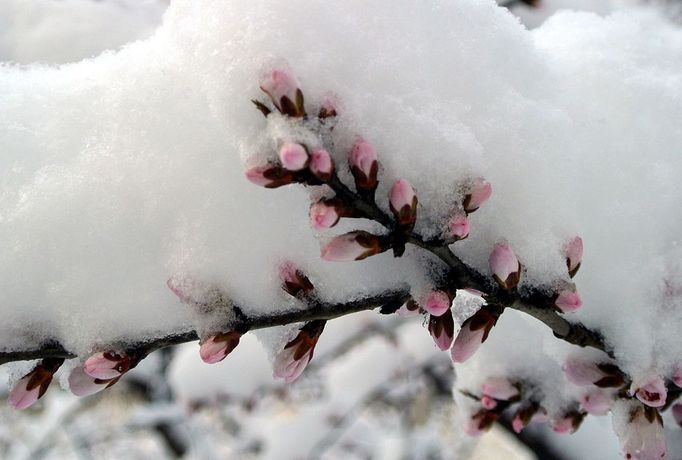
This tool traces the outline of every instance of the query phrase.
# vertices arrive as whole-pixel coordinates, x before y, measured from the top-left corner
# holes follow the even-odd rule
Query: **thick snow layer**
[[[59,67],[0,67],[0,145],[4,162],[0,178],[0,305],[2,346],[11,347],[53,336],[78,352],[112,340],[198,326],[202,319],[179,302],[164,284],[170,276],[188,276],[219,286],[248,313],[303,307],[280,290],[276,266],[290,259],[308,273],[324,299],[342,300],[409,283],[417,290],[428,284],[428,266],[411,252],[397,261],[388,253],[355,263],[325,263],[319,259],[319,243],[308,223],[308,192],[300,186],[267,191],[245,181],[243,163],[272,155],[272,135],[293,135],[255,111],[249,99],[259,98],[258,77],[272,64],[286,62],[298,75],[311,108],[331,92],[340,103],[341,113],[334,134],[336,163],[343,166],[349,146],[359,134],[375,145],[382,165],[378,195],[382,207],[391,182],[402,176],[414,184],[420,200],[418,230],[435,235],[461,195],[460,183],[482,175],[493,184],[493,198],[472,217],[471,237],[454,249],[468,262],[486,272],[488,255],[495,241],[507,239],[527,269],[524,284],[549,287],[566,276],[561,247],[575,233],[584,238],[587,255],[576,281],[586,306],[575,317],[603,330],[633,373],[651,364],[658,348],[676,350],[669,358],[652,364],[667,369],[682,353],[671,334],[655,347],[651,331],[665,311],[671,332],[679,325],[680,294],[667,295],[666,286],[679,275],[680,198],[682,87],[682,34],[654,17],[621,12],[604,18],[589,13],[562,13],[531,34],[506,10],[487,0],[419,2],[415,0],[326,2],[249,0],[202,2],[174,0],[154,36],[90,60]]]

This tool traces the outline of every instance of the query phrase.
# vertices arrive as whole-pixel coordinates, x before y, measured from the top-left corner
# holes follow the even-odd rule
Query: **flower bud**
[[[267,188],[276,188],[293,183],[295,178],[292,172],[278,165],[269,164],[264,166],[257,166],[247,169],[245,173],[247,179],[254,184]]]
[[[355,180],[356,188],[360,191],[373,191],[377,188],[378,182],[377,178],[378,170],[378,163],[376,151],[372,145],[368,142],[363,140],[359,140],[353,145],[349,159],[350,168]]]
[[[633,382],[630,388],[630,395],[634,394],[640,401],[648,406],[656,408],[664,406],[667,398],[667,390],[665,382],[661,376],[657,375],[647,375],[633,381]]]
[[[323,199],[311,205],[310,212],[309,214],[312,227],[316,230],[321,231],[332,227],[336,225],[341,217],[353,217],[353,212],[346,207],[342,200],[335,198],[330,199]]]
[[[135,364],[131,358],[124,353],[108,352],[99,352],[89,357],[85,362],[83,367],[86,374],[98,379],[105,380],[116,378],[120,376],[132,368]]]
[[[373,255],[380,253],[386,250],[382,245],[379,237],[364,231],[355,231],[335,237],[322,249],[321,256],[324,260],[331,261],[348,261],[361,260]]]
[[[599,416],[607,414],[611,407],[614,399],[612,395],[607,394],[603,391],[598,390],[594,390],[585,394],[581,397],[580,404],[582,410],[590,414]]]
[[[535,415],[544,411],[537,402],[531,402],[521,406],[514,415],[512,421],[512,427],[515,432],[519,433],[533,421],[535,420]]]
[[[559,434],[571,434],[575,432],[580,426],[584,418],[585,414],[575,411],[571,411],[553,420],[551,424],[553,431]]]
[[[444,351],[450,348],[453,341],[454,333],[454,322],[452,314],[450,310],[448,310],[440,316],[430,315],[428,327],[430,333],[435,343],[440,350]]]
[[[313,291],[314,287],[308,277],[300,270],[290,263],[286,262],[279,266],[279,275],[282,282],[282,288],[293,297],[305,296],[309,294]]]
[[[418,315],[419,311],[419,306],[414,300],[410,299],[401,306],[396,312],[400,316],[405,317],[409,317]]]
[[[496,378],[488,378],[481,386],[481,392],[485,395],[501,401],[508,401],[517,398],[519,395],[519,390],[516,385],[512,384],[508,379],[498,377]]]
[[[625,384],[624,374],[615,365],[608,363],[597,363],[589,360],[573,359],[569,359],[563,364],[562,368],[568,380],[577,385],[582,386],[589,386],[594,385],[601,388],[618,388]]]
[[[334,165],[333,160],[329,152],[322,148],[317,148],[312,151],[310,158],[309,169],[313,175],[323,182],[328,182],[333,177]]]
[[[82,366],[80,366],[73,369],[70,374],[68,380],[70,390],[75,396],[82,397],[89,396],[105,389],[115,384],[120,379],[117,378],[105,380],[97,379],[86,374]]]
[[[674,383],[678,388],[682,388],[682,366],[679,365],[674,368],[671,378]]]
[[[675,421],[678,425],[682,427],[682,404],[678,403],[677,403],[672,406],[672,414]]]
[[[201,341],[200,346],[200,356],[203,361],[208,364],[213,364],[222,361],[230,352],[234,350],[239,343],[241,334],[235,331],[229,331],[231,332],[217,334]]]
[[[582,307],[582,300],[578,294],[569,290],[564,290],[559,293],[555,301],[555,306],[564,313],[571,313],[576,311]]]
[[[495,280],[501,288],[508,290],[512,290],[519,284],[521,276],[521,265],[516,256],[507,243],[497,243],[494,248],[489,258],[489,264]]]
[[[468,423],[465,427],[465,432],[470,436],[479,436],[490,429],[490,428],[497,420],[500,415],[491,410],[483,409],[474,414],[468,419]]]
[[[473,184],[469,193],[464,197],[463,208],[467,213],[471,213],[475,211],[490,198],[492,191],[491,184],[481,178]]]
[[[303,169],[307,166],[309,160],[309,156],[305,147],[297,143],[286,143],[279,149],[279,157],[283,167],[289,171],[299,171]]]
[[[452,358],[455,363],[462,363],[472,356],[480,346],[487,338],[490,331],[498,319],[486,309],[482,308],[464,322],[455,340],[451,352]]]
[[[616,403],[613,408],[613,427],[620,441],[622,452],[625,458],[632,459],[652,460],[662,458],[667,454],[667,449],[663,424],[660,414],[656,409],[644,406],[635,402],[622,400]]]
[[[270,97],[273,103],[279,111],[283,114],[295,117],[301,117],[305,115],[303,96],[296,78],[289,71],[282,69],[274,69],[261,80],[260,88]]]
[[[578,271],[581,265],[583,254],[583,240],[578,235],[568,242],[566,249],[566,261],[569,274],[572,279]]]
[[[14,408],[22,410],[31,406],[44,395],[52,380],[54,374],[64,362],[64,359],[52,358],[46,358],[39,363],[36,367],[17,382],[9,393],[8,404]]]
[[[430,292],[426,297],[423,303],[423,307],[430,315],[438,317],[450,310],[453,299],[445,292],[440,290],[436,290]]]
[[[389,194],[389,200],[390,208],[396,219],[399,226],[403,227],[412,228],[416,222],[417,204],[418,200],[415,191],[409,182],[403,178],[394,183]]]
[[[299,377],[312,358],[315,346],[324,328],[326,321],[322,320],[315,320],[303,326],[296,337],[285,346],[283,350],[278,353],[273,364],[274,371],[273,377],[284,379],[287,383],[291,383]]]
[[[496,400],[486,395],[485,395],[481,397],[480,401],[482,406],[486,409],[491,410],[496,408],[498,404]]]
[[[469,219],[463,215],[459,215],[454,217],[449,221],[448,226],[448,231],[449,235],[453,237],[457,240],[461,240],[467,238],[469,234],[470,230],[470,224]]]

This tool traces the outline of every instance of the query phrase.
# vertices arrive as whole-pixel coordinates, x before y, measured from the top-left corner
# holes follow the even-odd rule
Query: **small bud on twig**
[[[296,337],[285,346],[283,350],[278,353],[273,364],[274,370],[273,374],[275,378],[282,378],[289,384],[298,378],[312,358],[316,344],[324,328],[326,321],[322,320],[317,320],[306,324],[301,329]]]
[[[509,290],[516,288],[520,281],[521,275],[521,265],[513,251],[507,243],[497,243],[489,258],[489,264],[495,280],[502,289]]]
[[[463,203],[463,208],[467,213],[471,213],[475,211],[490,198],[492,191],[491,184],[481,178],[473,184],[469,193],[465,197]]]
[[[213,364],[221,361],[239,345],[241,334],[235,331],[229,331],[231,332],[217,334],[209,337],[200,342],[200,356],[203,361],[208,364]]]
[[[376,236],[364,231],[354,231],[349,233],[335,237],[322,249],[321,257],[326,260],[331,261],[355,261],[364,259],[373,255],[378,254],[388,249],[382,245],[380,237]]]
[[[470,358],[487,338],[490,331],[497,321],[496,317],[484,307],[483,307],[464,322],[455,340],[454,345],[451,351],[453,361],[460,364]]]
[[[454,322],[451,310],[448,310],[439,316],[430,315],[428,327],[430,333],[435,343],[440,350],[444,351],[449,349],[453,341],[454,333]]]

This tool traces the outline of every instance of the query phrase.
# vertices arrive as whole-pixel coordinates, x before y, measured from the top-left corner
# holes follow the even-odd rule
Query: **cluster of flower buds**
[[[463,323],[451,350],[452,360],[456,363],[461,363],[470,358],[487,338],[490,331],[497,321],[498,315],[496,314],[486,306],[483,306],[474,314]]]
[[[619,438],[623,455],[627,459],[650,460],[664,458],[667,453],[667,449],[662,419],[658,411],[654,408],[648,407],[633,401],[622,400],[618,403],[618,407],[614,408],[613,421],[614,429]]]
[[[249,168],[245,173],[247,179],[257,185],[267,188],[276,188],[294,183],[307,183],[313,185],[317,185],[328,182],[332,179],[334,171],[334,162],[329,152],[322,148],[317,148],[310,151],[304,144],[289,142],[281,146],[278,152],[280,163],[269,162],[265,165],[260,165]]]
[[[302,373],[312,358],[314,349],[326,323],[326,320],[316,320],[308,323],[303,326],[295,338],[286,344],[284,348],[276,355],[273,366],[274,370],[273,374],[275,378],[279,378],[283,379],[288,383],[295,381]]]
[[[52,380],[53,376],[63,363],[65,359],[55,358],[46,358],[41,361],[33,370],[20,379],[14,386],[9,394],[8,401],[9,405],[16,409],[25,409],[31,406],[36,402],[44,395]]]

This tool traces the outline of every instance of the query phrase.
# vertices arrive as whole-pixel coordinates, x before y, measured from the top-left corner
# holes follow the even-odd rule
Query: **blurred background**
[[[163,458],[210,459],[452,459],[620,459],[618,444],[607,417],[589,417],[579,432],[569,437],[558,436],[543,426],[533,426],[517,436],[504,421],[478,440],[465,437],[451,396],[454,374],[448,354],[437,352],[420,319],[390,318],[366,312],[330,322],[316,350],[316,356],[302,378],[290,386],[273,380],[269,358],[254,335],[248,334],[229,358],[214,366],[205,365],[199,358],[197,343],[156,352],[109,390],[82,400],[54,385],[35,407],[20,413],[0,404],[0,459],[138,459]],[[3,65],[20,64],[59,65],[97,56],[154,34],[170,0],[0,0],[0,61]],[[671,23],[682,21],[682,1],[647,0],[499,0],[531,30],[561,9],[587,10],[603,16],[622,9],[641,8],[644,14],[664,15]],[[0,366],[0,395],[7,396],[8,383],[25,371],[26,366]]]

